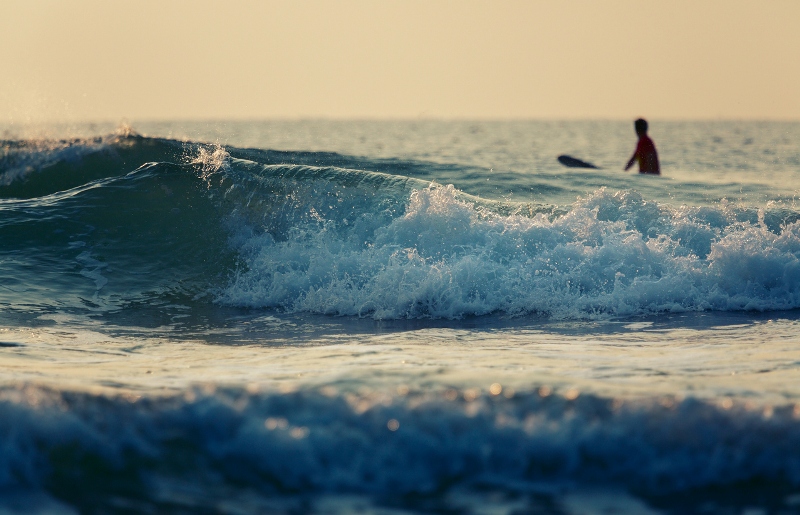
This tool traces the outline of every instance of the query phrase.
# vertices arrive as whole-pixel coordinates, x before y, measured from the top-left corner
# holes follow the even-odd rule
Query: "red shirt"
[[[638,161],[640,174],[660,174],[660,169],[657,152],[653,141],[645,134],[639,138],[635,154],[636,160]]]

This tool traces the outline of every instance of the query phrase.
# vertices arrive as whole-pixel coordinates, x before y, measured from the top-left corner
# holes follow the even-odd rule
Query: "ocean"
[[[649,121],[661,161],[662,177],[621,171],[636,144],[632,121],[298,121],[167,122],[0,128],[0,513],[558,514],[621,513],[800,514],[800,122]],[[555,158],[564,153],[593,163],[601,169],[564,168]]]

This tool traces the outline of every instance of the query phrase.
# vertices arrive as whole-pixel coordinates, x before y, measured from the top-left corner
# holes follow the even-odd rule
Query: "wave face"
[[[390,319],[417,318],[460,318],[491,313],[518,315],[534,313],[562,319],[580,319],[705,310],[777,310],[800,308],[800,213],[776,203],[754,208],[723,202],[701,207],[677,207],[644,198],[639,192],[599,189],[570,205],[555,206],[484,199],[397,172],[423,176],[424,163],[368,160],[327,153],[283,152],[228,148],[124,134],[105,138],[56,142],[4,142],[0,170],[0,250],[6,258],[0,265],[3,281],[0,302],[62,309],[131,310],[141,305],[172,301]]]
[[[176,142],[162,142],[135,137],[117,137],[107,141],[55,143],[46,150],[21,150],[4,160],[4,168],[0,174],[7,184],[0,186],[0,208],[3,212],[0,228],[0,252],[7,257],[0,266],[4,287],[0,292],[0,301],[12,307],[24,305],[28,308],[101,311],[116,310],[177,295],[185,297],[204,295],[234,257],[227,249],[227,232],[219,225],[220,207],[193,173],[192,166],[179,164],[182,147]],[[39,162],[38,169],[24,163]]]

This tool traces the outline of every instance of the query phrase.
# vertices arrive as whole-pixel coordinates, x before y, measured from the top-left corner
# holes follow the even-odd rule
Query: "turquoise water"
[[[0,430],[0,499],[10,512],[106,512],[463,513],[652,513],[800,511],[800,351],[797,346],[800,299],[800,210],[795,201],[800,182],[800,123],[650,121],[664,175],[649,178],[621,170],[636,143],[631,124],[618,122],[278,121],[222,123],[139,123],[133,129],[96,126],[5,129],[0,158]],[[600,170],[565,169],[555,159],[563,153],[599,164]]]

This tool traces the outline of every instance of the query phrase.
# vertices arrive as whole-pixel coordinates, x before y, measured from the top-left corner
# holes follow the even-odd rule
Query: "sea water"
[[[636,144],[632,123],[611,121],[419,121],[307,121],[143,123],[120,127],[98,125],[0,128],[0,507],[9,513],[800,513],[800,123],[651,121],[651,134],[661,155],[662,177],[621,171]],[[602,167],[598,170],[563,168],[555,158],[566,153]]]

